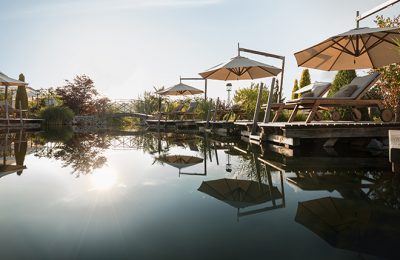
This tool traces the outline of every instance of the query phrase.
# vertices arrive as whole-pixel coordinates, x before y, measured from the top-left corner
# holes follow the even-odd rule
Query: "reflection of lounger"
[[[316,82],[302,88],[295,92],[295,94],[301,95],[301,97],[313,97],[318,98],[322,97],[327,93],[331,86],[331,83],[323,82]],[[276,112],[273,119],[272,118],[272,122],[276,122],[279,118],[283,110],[287,109],[291,109],[290,110],[295,108],[295,103],[300,100],[302,99],[300,98],[296,99],[290,100],[285,103],[278,103],[272,104],[271,109],[276,111]],[[262,108],[266,109],[267,105],[263,105]]]
[[[293,121],[299,109],[311,109],[305,122],[308,123],[315,119],[320,120],[321,116],[318,110],[321,109],[326,109],[334,107],[351,107],[353,112],[354,121],[359,121],[361,118],[361,112],[356,108],[365,107],[377,107],[381,112],[381,119],[385,122],[392,120],[393,115],[391,111],[384,108],[382,100],[362,100],[366,93],[376,82],[381,77],[379,73],[376,72],[366,76],[354,78],[351,83],[343,87],[333,96],[328,98],[314,97],[302,97],[298,100],[286,103],[294,106],[293,111],[289,119],[289,123]],[[335,122],[340,119],[340,114],[337,112],[332,112],[332,118]]]

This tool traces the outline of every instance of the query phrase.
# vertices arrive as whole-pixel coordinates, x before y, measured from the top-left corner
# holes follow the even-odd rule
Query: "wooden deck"
[[[235,123],[232,121],[221,120],[219,121],[208,121],[210,122],[204,121],[197,121],[196,123],[200,132],[206,132],[216,134],[218,135],[225,136],[231,135],[235,133]]]
[[[148,124],[149,129],[154,130],[160,130],[167,129],[171,130],[176,129],[197,129],[197,125],[195,120],[166,120],[148,119],[150,120],[146,120],[147,126]]]
[[[11,118],[7,121],[6,119],[2,118],[0,118],[0,128],[17,129],[40,129],[43,121],[42,119],[23,119]]]
[[[300,144],[301,140],[308,139],[308,140],[327,139],[333,140],[347,138],[351,138],[355,139],[360,138],[388,138],[388,130],[400,130],[400,123],[390,122],[391,123],[373,122],[358,122],[340,121],[336,122],[332,121],[326,121],[314,123],[297,122],[289,123],[285,122],[265,123],[258,123],[256,134],[251,134],[252,122],[246,122],[236,123],[237,127],[241,129],[241,135],[253,140],[261,142],[269,142],[292,146],[296,146]]]

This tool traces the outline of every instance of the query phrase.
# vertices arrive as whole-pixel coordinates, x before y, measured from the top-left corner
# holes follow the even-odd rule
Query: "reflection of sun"
[[[94,172],[91,176],[91,180],[93,189],[98,190],[109,190],[114,187],[117,181],[117,174],[109,169],[106,170],[98,171],[99,172]]]

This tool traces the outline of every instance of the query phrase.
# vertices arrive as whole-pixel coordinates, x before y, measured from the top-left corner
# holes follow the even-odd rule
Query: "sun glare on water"
[[[96,172],[94,172],[91,176],[91,186],[93,190],[109,190],[116,186],[117,180],[117,174],[110,169],[107,169]]]

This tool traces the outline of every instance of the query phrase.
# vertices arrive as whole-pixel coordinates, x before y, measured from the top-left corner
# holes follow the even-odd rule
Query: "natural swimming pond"
[[[261,147],[236,140],[200,135],[170,134],[138,132],[74,133],[67,129],[37,133],[13,132],[0,134],[2,161],[0,176],[0,233],[0,259],[281,259],[375,259],[400,257],[397,247],[400,236],[400,178],[393,174],[385,151],[358,151],[344,147],[336,150],[310,149],[291,150],[272,146]]]

